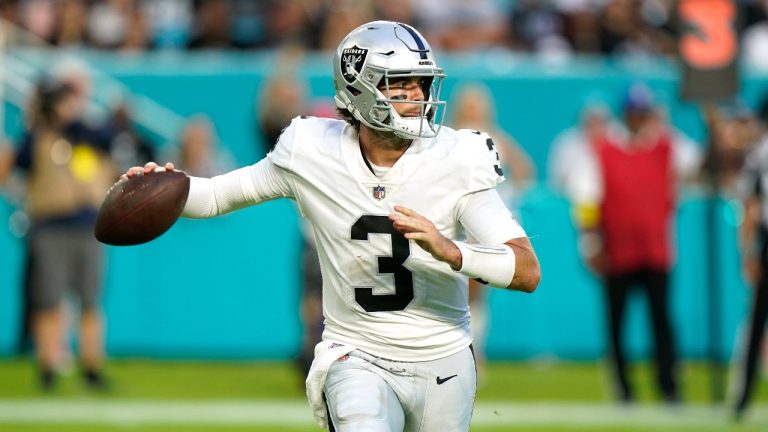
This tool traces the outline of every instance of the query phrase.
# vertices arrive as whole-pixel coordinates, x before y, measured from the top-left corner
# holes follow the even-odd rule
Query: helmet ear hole
[[[361,93],[361,91],[351,86],[346,86],[347,90],[354,96],[359,96]]]
[[[384,124],[388,124],[389,120],[389,109],[373,108],[370,113],[372,118],[379,122]]]

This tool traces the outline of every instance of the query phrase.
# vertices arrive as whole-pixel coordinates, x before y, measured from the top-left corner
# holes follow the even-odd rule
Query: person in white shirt
[[[339,45],[333,61],[336,105],[345,120],[296,117],[284,131],[272,153],[254,165],[209,179],[193,177],[183,217],[207,218],[280,197],[295,199],[303,216],[311,222],[322,269],[325,328],[307,379],[307,394],[319,425],[338,431],[467,431],[470,423],[476,388],[476,378],[467,295],[468,278],[477,278],[493,286],[533,293],[540,280],[538,259],[525,232],[510,213],[494,188],[503,180],[494,142],[483,132],[440,127],[445,103],[438,98],[444,76],[428,44],[414,28],[397,22],[375,21],[354,29]],[[126,175],[149,174],[157,169],[174,169],[170,163],[161,168],[152,163],[129,170]]]

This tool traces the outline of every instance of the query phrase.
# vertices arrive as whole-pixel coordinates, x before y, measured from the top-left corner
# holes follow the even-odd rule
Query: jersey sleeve
[[[501,244],[513,239],[527,236],[525,231],[504,204],[497,191],[493,189],[487,189],[466,195],[460,200],[458,211],[458,218],[466,233],[469,241],[473,243],[492,245]]]
[[[500,183],[504,181],[503,173],[501,168],[499,155],[494,142],[488,134],[479,131],[462,130],[457,131],[459,140],[457,153],[466,175],[468,193],[494,188]]]
[[[294,156],[295,148],[298,144],[296,139],[297,135],[297,130],[300,126],[300,122],[296,116],[283,131],[279,137],[274,149],[266,157],[275,165],[281,168],[292,171],[294,170]]]
[[[243,168],[212,178],[191,177],[190,190],[182,215],[189,218],[208,218],[281,197],[294,197],[288,171],[276,166],[269,158],[265,158],[251,166]]]

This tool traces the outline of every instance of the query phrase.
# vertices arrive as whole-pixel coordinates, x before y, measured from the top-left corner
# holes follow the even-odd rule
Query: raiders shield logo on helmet
[[[381,200],[385,198],[385,188],[386,187],[378,185],[380,186],[374,186],[373,189],[373,197],[378,200]]]
[[[356,45],[350,48],[346,48],[342,50],[342,54],[340,59],[342,75],[347,82],[351,84],[356,81],[359,74],[367,57],[368,49],[360,48]]]

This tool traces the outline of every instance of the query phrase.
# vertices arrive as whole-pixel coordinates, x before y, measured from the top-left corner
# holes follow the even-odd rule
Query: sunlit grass
[[[61,377],[58,388],[53,393],[44,393],[38,388],[33,361],[29,359],[0,361],[0,400],[81,400],[120,401],[145,400],[172,401],[220,401],[224,400],[301,401],[305,398],[303,379],[293,364],[274,362],[228,362],[164,361],[137,359],[114,359],[109,363],[108,372],[112,385],[110,392],[100,393],[89,392],[82,384],[75,370]],[[524,404],[540,401],[565,405],[587,403],[613,406],[604,366],[598,363],[518,362],[514,363],[490,363],[484,374],[478,393],[478,402],[509,401]],[[309,423],[305,426],[277,425],[248,425],[230,424],[200,425],[148,424],[144,423],[114,424],[104,422],[97,424],[33,424],[0,423],[0,431],[17,432],[59,431],[66,432],[123,432],[127,431],[148,432],[192,431],[255,432],[314,431],[321,430]],[[645,425],[629,426],[604,425],[597,421],[587,427],[582,424],[549,426],[545,425],[491,425],[473,426],[472,432],[544,432],[587,431],[608,432],[701,430],[701,427]],[[682,385],[685,403],[705,405],[711,402],[711,374],[706,364],[688,363],[682,369]],[[638,365],[632,371],[633,381],[636,385],[640,405],[652,404],[658,400],[653,383],[653,369],[646,365]],[[735,426],[724,419],[703,430],[752,432],[765,429],[765,424],[743,424]],[[763,410],[768,399],[768,384],[761,380],[756,390],[755,401]]]

